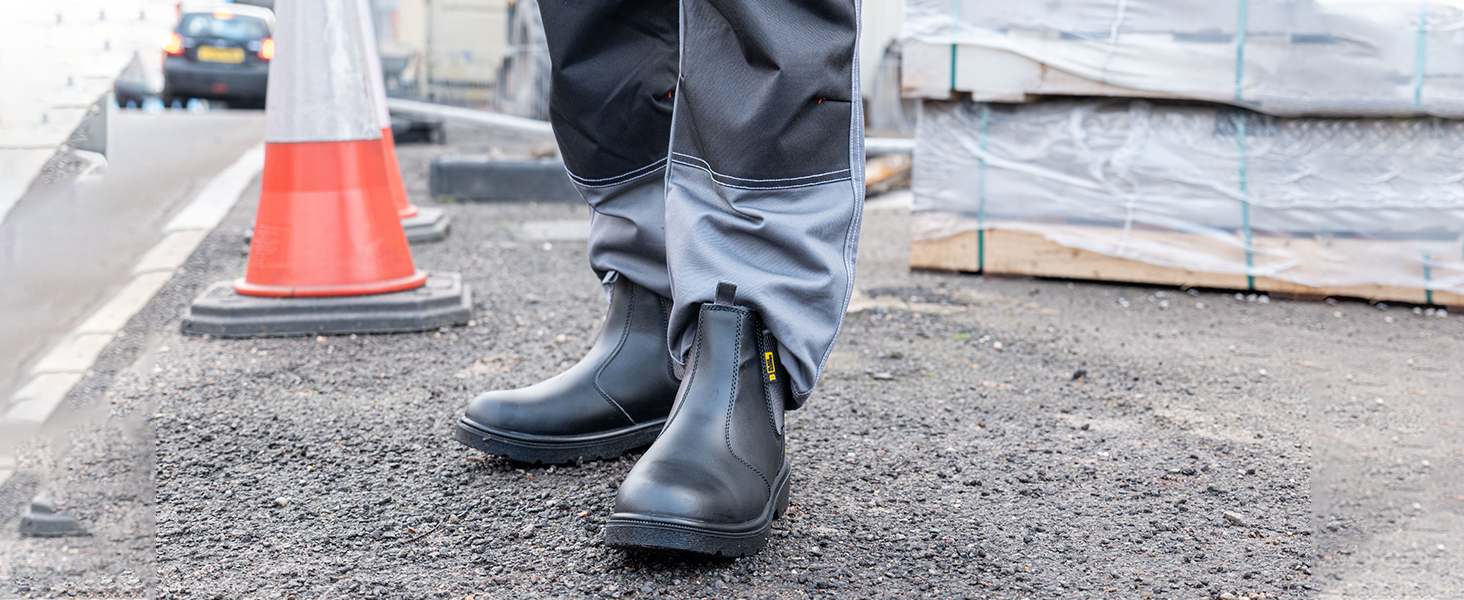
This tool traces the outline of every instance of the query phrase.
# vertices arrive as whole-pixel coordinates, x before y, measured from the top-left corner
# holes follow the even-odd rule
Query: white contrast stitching
[[[573,182],[580,187],[588,189],[601,189],[614,187],[626,184],[655,174],[665,169],[664,164],[657,169],[624,180],[603,184],[592,184],[582,183],[578,181]]]
[[[824,180],[801,184],[780,186],[741,186],[723,182],[716,179],[717,174],[709,169],[698,165],[677,160],[672,162],[674,163],[704,171],[713,175],[712,182],[721,186],[730,188],[754,191],[761,190],[772,190],[793,189],[840,182],[850,180],[850,177],[843,177],[836,179]]]
[[[653,173],[658,169],[664,166],[666,159],[661,159],[656,162],[620,175],[605,178],[593,179],[579,176],[565,169],[569,176],[577,183],[589,188],[607,187],[635,180]],[[609,183],[594,183],[596,182],[611,182]]]
[[[845,235],[843,258],[846,279],[843,303],[835,331],[814,371],[814,380],[808,389],[800,394],[795,381],[789,387],[800,404],[807,400],[827,363],[844,325],[842,315],[846,315],[855,287],[857,248],[859,237],[858,232],[862,223],[865,188],[860,184],[852,172],[850,177],[853,205]],[[849,141],[851,168],[858,165],[861,178],[864,174],[863,119],[863,104],[852,104],[850,118]],[[860,97],[860,65],[857,51],[853,57],[851,72],[851,86],[854,97]],[[860,43],[862,35],[861,27],[856,21],[855,38],[855,48]],[[862,0],[855,0],[856,14],[862,9]]]
[[[673,152],[672,155],[688,158],[700,162],[702,165],[691,165],[698,166],[719,177],[744,181],[756,182],[763,181],[788,181],[818,177],[848,172],[852,169],[848,168],[824,173],[786,178],[758,179],[744,178],[718,173],[710,168],[710,163],[698,157],[677,152]]]

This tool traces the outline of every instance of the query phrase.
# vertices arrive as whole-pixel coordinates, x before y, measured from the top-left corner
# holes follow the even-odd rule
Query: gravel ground
[[[814,399],[789,417],[794,504],[762,554],[735,561],[696,561],[625,553],[603,547],[601,529],[619,483],[636,458],[545,468],[486,457],[452,442],[450,428],[468,399],[480,390],[529,384],[559,371],[585,351],[604,311],[603,295],[585,263],[583,241],[520,238],[521,222],[584,220],[584,207],[565,204],[446,205],[456,221],[447,241],[413,248],[419,267],[461,273],[474,290],[478,316],[470,327],[415,334],[237,341],[183,336],[176,319],[204,285],[243,273],[237,238],[249,224],[253,204],[242,203],[73,394],[81,423],[22,452],[24,474],[0,491],[11,507],[42,487],[82,518],[96,535],[58,540],[18,539],[12,516],[0,523],[0,595],[133,594],[143,585],[158,598],[486,598],[675,597],[1004,598],[1459,597],[1464,533],[1464,405],[1460,401],[1461,321],[1349,303],[1263,301],[1214,292],[907,272],[907,211],[872,204],[861,248],[859,296]],[[468,133],[452,133],[453,147],[404,147],[402,159],[414,197],[423,198],[427,156],[453,150]]]

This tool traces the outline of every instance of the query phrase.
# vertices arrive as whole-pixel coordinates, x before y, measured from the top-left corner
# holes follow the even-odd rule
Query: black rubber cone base
[[[463,284],[458,273],[432,273],[423,287],[412,290],[377,295],[334,297],[265,298],[241,295],[234,291],[233,282],[220,282],[211,286],[194,301],[181,326],[184,333],[207,334],[222,337],[264,337],[333,334],[409,332],[466,324],[471,317],[472,305],[471,289]]]
[[[451,223],[451,219],[443,208],[418,207],[418,215],[401,220],[409,243],[432,242],[441,240],[445,238]]]
[[[33,501],[29,512],[23,516],[20,523],[19,529],[21,536],[46,537],[75,536],[89,535],[87,531],[79,524],[75,518],[56,510],[46,502],[40,501]]]

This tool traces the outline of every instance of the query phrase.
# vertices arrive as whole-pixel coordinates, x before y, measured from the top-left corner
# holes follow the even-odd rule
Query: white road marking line
[[[18,391],[14,396],[14,403],[6,416],[9,421],[17,423],[24,422],[37,426],[43,423],[60,405],[69,391],[82,377],[82,373],[46,373],[33,376],[29,383]]]
[[[213,178],[193,200],[169,222],[160,241],[143,255],[134,269],[131,281],[71,332],[38,362],[27,382],[11,399],[0,428],[8,431],[33,430],[46,422],[62,404],[66,396],[92,366],[99,355],[129,321],[148,304],[205,238],[229,212],[252,180],[263,168],[263,145],[255,145]],[[8,449],[0,449],[0,486],[14,473],[14,461],[2,453]]]
[[[172,277],[172,272],[152,272],[135,275],[130,282],[74,331],[79,334],[119,332],[133,316],[139,312]]]
[[[173,273],[184,263],[196,248],[208,234],[210,230],[185,230],[167,233],[157,244],[145,253],[133,270],[134,275],[159,272]]]
[[[177,214],[164,228],[165,233],[186,230],[213,230],[232,208],[245,187],[263,169],[264,157],[263,146],[255,146],[247,151],[234,163],[218,174],[198,195],[190,204]]]
[[[4,454],[0,454],[0,487],[12,476],[16,469],[14,458]]]
[[[69,334],[39,361],[32,371],[32,376],[47,373],[80,373],[89,369],[101,352],[114,338],[115,333],[90,333],[78,335],[74,333]]]

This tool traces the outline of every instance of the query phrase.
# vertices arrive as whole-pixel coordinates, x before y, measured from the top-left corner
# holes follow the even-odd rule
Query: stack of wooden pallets
[[[983,0],[948,1],[910,0],[903,56],[903,93],[925,99],[916,138],[911,263],[914,267],[1177,285],[1464,306],[1464,120],[1464,64],[1464,36],[1454,33],[1464,14],[1452,5],[1403,3],[1215,2],[1136,0],[1068,0],[1015,6]]]

